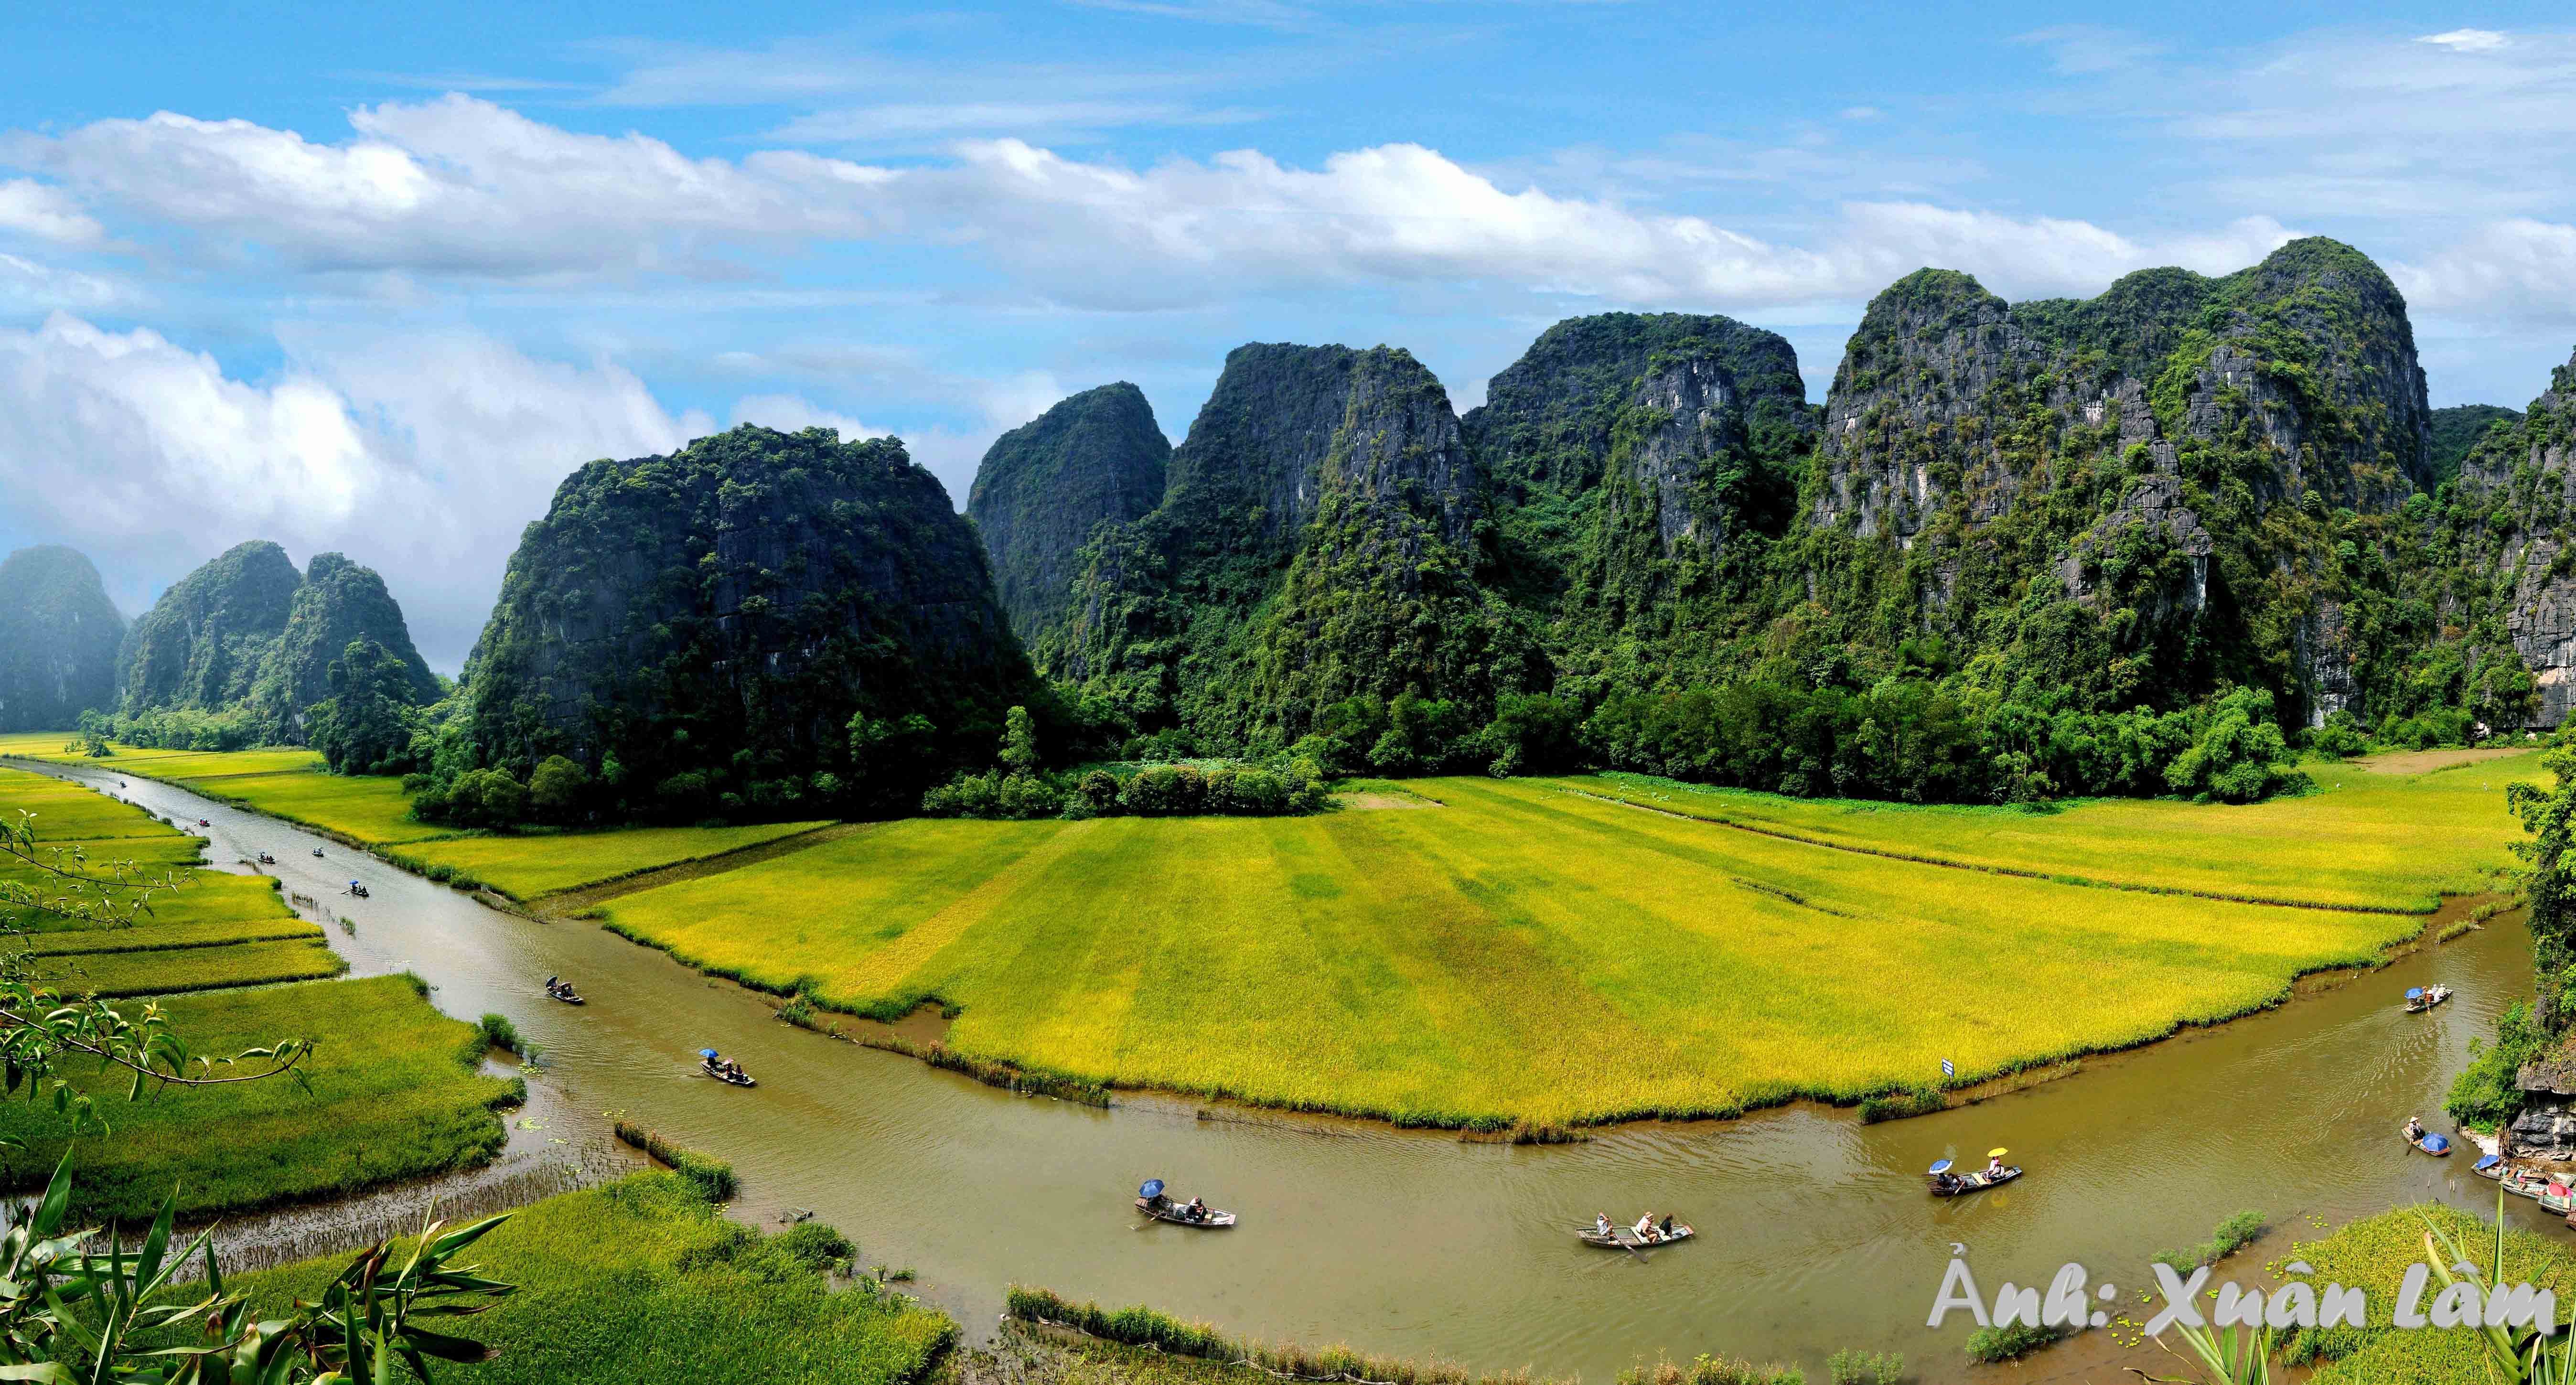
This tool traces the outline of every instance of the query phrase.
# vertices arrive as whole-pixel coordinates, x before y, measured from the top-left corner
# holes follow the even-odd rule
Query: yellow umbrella
[[[2009,1151],[2004,1148],[1997,1148],[1989,1151],[1989,1158],[2000,1158],[2005,1156]]]

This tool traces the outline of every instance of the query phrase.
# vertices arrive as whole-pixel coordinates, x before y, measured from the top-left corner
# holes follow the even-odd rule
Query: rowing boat
[[[1646,1249],[1690,1238],[1696,1233],[1688,1224],[1674,1223],[1669,1233],[1658,1228],[1643,1236],[1633,1227],[1618,1227],[1605,1234],[1596,1225],[1580,1229],[1577,1234],[1584,1243],[1598,1247],[1628,1250]]]
[[[2409,988],[2405,998],[2405,1009],[2407,1013],[2422,1013],[2452,998],[2453,991],[2445,986],[2436,985],[2430,988]]]
[[[1230,1211],[1207,1208],[1194,1217],[1187,1205],[1163,1197],[1149,1198],[1140,1196],[1135,1200],[1136,1209],[1142,1214],[1156,1220],[1202,1229],[1230,1228],[1236,1224],[1236,1215]]]
[[[1953,1197],[1998,1186],[2016,1179],[2024,1172],[2019,1166],[2008,1166],[1993,1172],[1982,1170],[1961,1174],[1951,1173],[1951,1160],[1941,1160],[1931,1167],[1927,1174],[1929,1192],[1936,1196]]]

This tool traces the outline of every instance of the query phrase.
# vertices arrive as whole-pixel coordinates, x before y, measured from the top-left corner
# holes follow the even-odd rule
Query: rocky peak
[[[1069,396],[1033,421],[1001,436],[985,454],[971,489],[967,510],[986,546],[1000,600],[1022,640],[1035,644],[1043,631],[1061,621],[1070,601],[1080,550],[1103,524],[1124,525],[1151,511],[1162,500],[1171,451],[1141,390],[1121,381]]]
[[[85,709],[112,710],[117,698],[116,660],[126,623],[104,591],[97,569],[83,553],[57,544],[19,549],[0,562],[0,731],[69,729]]]
[[[1602,479],[1620,413],[1636,404],[1641,381],[1649,372],[1678,358],[1704,363],[1734,396],[1750,427],[1810,428],[1812,420],[1794,350],[1783,337],[1724,317],[1709,315],[1609,313],[1566,320],[1547,329],[1516,362],[1490,379],[1485,404],[1467,414],[1461,426],[1493,488],[1506,500],[1586,491]]]
[[[847,724],[858,713],[893,724],[915,713],[927,719],[950,760],[989,753],[1007,705],[1031,699],[1031,671],[993,597],[982,546],[938,482],[890,438],[843,442],[828,428],[785,433],[746,424],[664,456],[589,463],[564,480],[544,517],[528,527],[508,567],[499,601],[467,668],[466,713],[477,758],[523,771],[548,754],[563,753],[605,773],[613,759],[635,812],[702,814],[718,790],[791,801],[822,768],[846,778],[872,772],[849,758]]]
[[[255,539],[232,548],[174,583],[128,632],[121,656],[122,710],[132,713],[163,707],[220,708],[246,699],[273,642],[284,629],[302,577],[279,544]]]
[[[2531,715],[2536,724],[2556,727],[2576,711],[2576,537],[2569,534],[2569,517],[2576,514],[2576,357],[2553,371],[2550,387],[2534,400],[2524,415],[2488,429],[2462,460],[2457,486],[2486,513],[2471,538],[2492,544],[2493,575],[2511,592],[2502,618],[2508,638],[2535,680],[2539,703]]]
[[[284,628],[264,658],[253,697],[254,706],[278,735],[300,740],[305,712],[332,694],[327,671],[353,641],[370,640],[382,647],[405,668],[410,700],[423,705],[438,697],[438,684],[413,645],[403,613],[377,573],[335,552],[324,552],[311,559],[302,586],[295,592]]]
[[[1313,521],[1327,492],[1427,505],[1439,513],[1444,534],[1462,541],[1476,508],[1476,477],[1444,388],[1411,354],[1399,348],[1252,344],[1229,352],[1224,370],[1183,444],[1172,453],[1166,506],[1177,515],[1226,518],[1271,544],[1290,543]]]

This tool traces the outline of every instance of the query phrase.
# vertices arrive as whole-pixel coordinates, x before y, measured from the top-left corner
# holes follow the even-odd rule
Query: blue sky
[[[2576,341],[2576,29],[2557,7],[2167,5],[2079,23],[2062,4],[1729,8],[1649,4],[1102,0],[917,9],[758,5],[16,6],[0,25],[0,544],[67,533],[96,556],[128,609],[232,541],[271,536],[299,557],[336,547],[385,571],[433,662],[453,671],[479,627],[516,534],[581,460],[656,451],[738,420],[899,433],[960,499],[986,443],[1068,392],[1120,378],[1142,385],[1177,442],[1230,347],[1251,339],[1409,346],[1466,408],[1544,325],[1605,308],[1722,311],[1788,335],[1818,395],[1871,292],[1923,263],[1966,269],[2011,298],[2087,293],[2148,264],[2236,269],[2291,234],[2335,234],[2379,258],[2409,295],[2436,402],[2526,403]]]

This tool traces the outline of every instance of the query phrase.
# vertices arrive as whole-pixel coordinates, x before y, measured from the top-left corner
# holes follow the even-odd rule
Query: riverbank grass
[[[2366,1291],[2367,1326],[2299,1330],[2283,1352],[2290,1364],[2319,1366],[2309,1385],[2446,1385],[2489,1378],[2484,1353],[2467,1329],[2397,1330],[2390,1324],[2408,1268],[2423,1263],[2428,1216],[2494,1283],[2527,1284],[2556,1293],[2562,1325],[2576,1296],[2576,1250],[2561,1239],[2509,1228],[2505,1236],[2502,1274],[2496,1273],[2494,1222],[2441,1204],[2422,1204],[2355,1221],[2318,1240],[2293,1243],[2268,1269],[2277,1276],[2292,1262],[2305,1262],[2312,1272],[2289,1275],[2321,1288],[2330,1283]],[[2435,1278],[2418,1310],[2428,1309],[2441,1281]]]
[[[608,925],[702,967],[812,1004],[892,1019],[930,998],[961,1010],[947,1041],[957,1053],[1085,1078],[1437,1125],[1574,1124],[1624,1117],[1722,1115],[1804,1094],[1842,1101],[1939,1081],[1944,1057],[1964,1083],[2082,1051],[2123,1046],[2276,1002],[2299,973],[2369,960],[2422,928],[2420,917],[2245,905],[2182,895],[2120,892],[1851,854],[1602,802],[1541,782],[1456,778],[1422,784],[1441,809],[1273,819],[1104,819],[1075,823],[902,821],[786,856],[608,901]]]
[[[484,1276],[517,1285],[517,1292],[454,1329],[501,1352],[487,1364],[439,1367],[439,1378],[476,1385],[680,1385],[720,1379],[788,1385],[899,1385],[921,1378],[957,1334],[951,1319],[900,1296],[867,1286],[835,1287],[823,1274],[828,1239],[811,1233],[770,1238],[721,1217],[710,1202],[677,1174],[654,1172],[540,1202],[512,1214],[465,1256]],[[345,1267],[346,1257],[327,1257],[234,1279],[261,1306],[283,1309],[297,1296],[313,1297]]]

